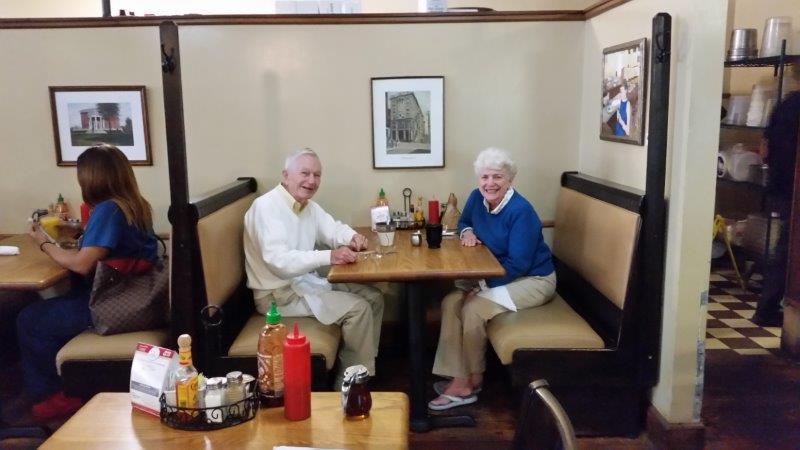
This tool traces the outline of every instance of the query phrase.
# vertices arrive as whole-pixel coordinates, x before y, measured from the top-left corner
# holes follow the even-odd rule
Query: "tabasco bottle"
[[[258,387],[262,405],[270,407],[283,405],[284,381],[284,364],[283,351],[284,341],[287,335],[287,328],[280,322],[281,316],[276,307],[276,303],[272,302],[270,309],[265,316],[266,322],[260,333],[257,351],[258,373]]]
[[[172,377],[174,381],[176,396],[176,403],[179,408],[196,408],[199,406],[198,399],[198,373],[192,363],[191,346],[191,337],[187,334],[183,334],[178,337],[179,355],[179,365],[175,370]],[[187,413],[184,418],[187,420],[197,416],[197,412]]]

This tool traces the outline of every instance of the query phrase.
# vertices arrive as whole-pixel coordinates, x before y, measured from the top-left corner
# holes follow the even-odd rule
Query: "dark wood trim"
[[[257,190],[257,183],[255,178],[251,177],[240,177],[236,181],[203,194],[200,198],[191,200],[190,202],[196,212],[197,220],[209,215],[223,207]]]
[[[638,285],[633,287],[642,301],[637,302],[631,312],[636,319],[637,337],[639,344],[638,370],[645,385],[654,385],[658,381],[661,343],[665,269],[667,204],[665,197],[667,146],[669,119],[669,101],[671,42],[671,15],[659,12],[652,20],[651,51],[651,64],[650,117],[648,131],[648,139],[645,200],[638,252],[641,257],[635,267],[640,276]]]
[[[115,27],[158,26],[165,21],[171,21],[180,26],[205,25],[338,25],[383,24],[458,23],[487,22],[526,22],[549,21],[584,21],[584,12],[579,10],[553,10],[551,11],[492,11],[470,12],[420,13],[359,14],[271,15],[206,15],[122,17],[114,17],[10,19],[0,19],[0,29],[59,28],[94,28]]]
[[[646,426],[647,436],[653,448],[660,450],[674,449],[695,450],[693,449],[702,450],[705,446],[705,426],[701,423],[670,423],[661,415],[655,407],[651,405],[648,409],[647,413]]]
[[[194,283],[193,273],[197,273],[200,262],[197,252],[196,219],[188,202],[188,176],[186,156],[178,29],[174,22],[164,22],[160,27],[160,44],[162,63],[162,80],[164,101],[169,179],[170,183],[170,204],[168,215],[172,228],[171,301],[172,305],[171,314],[172,322],[170,344],[174,343],[178,335],[185,333],[192,335],[198,348],[202,348],[201,336],[196,324],[199,310],[194,301],[201,287]],[[197,366],[202,367],[202,356],[194,361]]]
[[[588,20],[611,10],[612,9],[617,7],[630,1],[631,0],[601,0],[583,10],[584,20]]]
[[[789,225],[790,229],[788,243],[787,277],[784,298],[796,308],[800,308],[800,205],[797,204],[800,197],[800,158],[797,158],[795,165],[794,185],[792,205],[789,217]],[[800,152],[800,136],[798,136],[797,151]]]
[[[577,172],[563,172],[561,179],[561,185],[579,192],[639,214],[642,212],[643,197],[644,193],[637,189]]]

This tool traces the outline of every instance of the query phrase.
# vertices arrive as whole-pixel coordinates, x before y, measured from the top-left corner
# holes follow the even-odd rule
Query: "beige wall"
[[[520,166],[517,188],[535,204],[542,217],[551,219],[560,172],[577,168],[577,135],[568,128],[578,118],[582,22],[424,25],[182,27],[181,42],[190,190],[195,195],[245,175],[257,176],[262,192],[278,182],[284,154],[298,146],[311,146],[320,152],[324,165],[323,184],[317,198],[333,215],[353,224],[368,224],[367,211],[382,186],[395,206],[402,207],[401,190],[408,185],[416,195],[446,197],[452,190],[463,201],[475,182],[470,164],[479,150],[491,144],[511,149]],[[14,71],[0,71],[0,132],[4,137],[0,152],[6,173],[19,175],[0,177],[1,206],[0,233],[21,232],[31,209],[52,202],[60,191],[76,206],[80,196],[73,169],[56,167],[47,86],[52,85],[144,84],[148,87],[153,167],[135,168],[143,191],[156,209],[157,229],[167,228],[166,211],[169,203],[165,135],[157,29],[148,27],[122,28],[0,31],[0,59]],[[445,76],[445,169],[407,170],[372,170],[370,76],[439,75]],[[577,36],[573,41],[560,38],[564,34]]]
[[[669,207],[660,380],[653,393],[652,403],[669,422],[693,422],[699,420],[698,385],[697,348],[704,338],[705,313],[700,305],[701,294],[708,289],[709,259],[711,241],[709,233],[713,213],[715,159],[718,137],[725,22],[727,13],[727,0],[677,0],[667,3],[655,0],[634,0],[588,21],[584,35],[584,51],[582,113],[580,148],[580,171],[643,189],[646,176],[646,148],[599,140],[600,90],[602,48],[651,35],[651,18],[659,12],[671,13],[673,22],[673,40],[667,186]]]
[[[169,201],[167,177],[166,148],[160,63],[157,51],[159,45],[158,30],[152,27],[127,28],[36,30],[0,30],[0,58],[4,68],[0,73],[0,156],[3,174],[0,178],[0,233],[15,233],[24,231],[27,218],[36,207],[45,207],[56,200],[58,193],[62,193],[76,213],[81,200],[74,167],[57,167],[48,86],[105,85],[146,85],[147,89],[151,145],[154,164],[150,167],[138,167],[134,169],[143,193],[154,205],[157,231],[168,229],[166,214]]]
[[[181,32],[185,109],[191,192],[196,194],[242,175],[257,176],[262,191],[278,183],[285,153],[297,147],[309,146],[318,151],[323,162],[323,183],[316,199],[335,216],[352,224],[368,224],[368,209],[383,186],[392,205],[402,207],[401,190],[408,185],[418,195],[443,199],[452,191],[463,201],[476,182],[470,165],[478,151],[493,144],[511,150],[521,167],[516,186],[535,204],[544,218],[552,215],[560,172],[577,167],[577,138],[567,127],[577,115],[580,56],[579,41],[558,38],[562,33],[581,36],[583,23],[548,23],[287,27],[184,27]],[[440,75],[445,76],[445,169],[372,170],[370,77]]]
[[[787,44],[789,54],[800,54],[800,1],[796,0],[729,0],[731,7],[731,20],[728,24],[725,45],[726,52],[729,47],[730,31],[736,28],[755,28],[757,32],[757,45],[760,51],[764,28],[767,18],[775,16],[786,16],[791,17],[794,31],[792,41]],[[774,71],[770,68],[738,68],[726,70],[726,81],[723,92],[734,94],[750,94],[754,83],[762,79],[771,79]]]

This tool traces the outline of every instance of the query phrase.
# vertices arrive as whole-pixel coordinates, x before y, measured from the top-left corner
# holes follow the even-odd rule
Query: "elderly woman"
[[[541,222],[532,205],[520,194],[513,189],[513,181],[518,169],[506,151],[489,147],[479,154],[474,164],[475,173],[478,177],[478,188],[471,193],[464,207],[459,223],[461,242],[464,246],[486,245],[507,272],[504,277],[485,280],[485,286],[465,281],[457,281],[455,290],[446,296],[442,303],[442,319],[440,336],[433,369],[434,374],[453,379],[435,383],[434,388],[440,396],[428,403],[431,410],[442,410],[475,402],[482,385],[485,368],[486,324],[492,317],[511,310],[495,302],[504,298],[515,306],[517,310],[543,305],[553,297],[556,285],[556,278],[549,248],[543,240]]]

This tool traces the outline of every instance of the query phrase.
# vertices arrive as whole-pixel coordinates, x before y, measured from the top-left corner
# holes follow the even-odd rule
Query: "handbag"
[[[137,274],[125,274],[115,269],[102,261],[98,262],[89,299],[89,307],[95,332],[101,335],[108,335],[161,328],[167,324],[169,315],[169,267],[167,254],[159,258],[146,272]],[[160,240],[166,254],[166,245]]]

